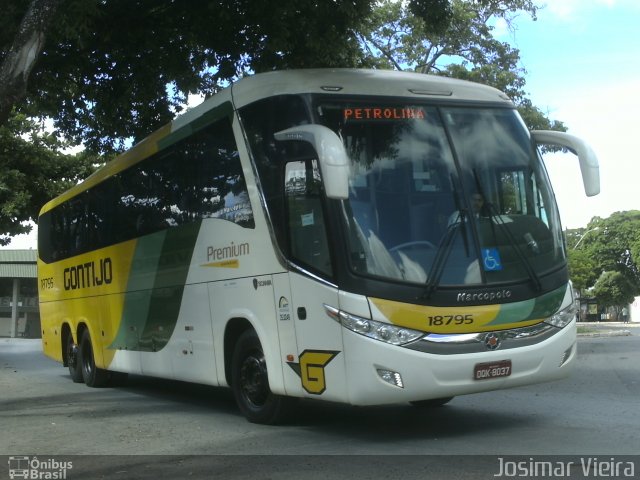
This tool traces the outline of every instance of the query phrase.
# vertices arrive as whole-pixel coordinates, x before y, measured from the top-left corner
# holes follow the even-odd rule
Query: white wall
[[[633,302],[630,306],[630,321],[633,322],[640,323],[640,296],[636,297],[635,297]]]

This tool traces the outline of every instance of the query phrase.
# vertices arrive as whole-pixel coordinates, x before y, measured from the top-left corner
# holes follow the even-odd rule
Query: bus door
[[[329,282],[320,279],[332,277],[332,262],[328,245],[328,235],[322,206],[320,177],[317,159],[306,159],[287,162],[285,170],[285,197],[289,253],[293,262],[301,268],[289,272],[290,297],[276,299],[277,303],[287,301],[295,334],[297,350],[293,361],[288,361],[289,366],[299,379],[303,394],[331,399],[344,398],[345,381],[341,326],[327,315],[324,305],[338,307],[338,289]]]
[[[290,288],[289,309],[292,318],[291,322],[294,328],[297,349],[293,361],[287,362],[292,371],[296,374],[298,386],[302,388],[303,395],[331,400],[343,400],[346,393],[346,383],[341,326],[328,315],[324,305],[338,306],[338,292],[336,288],[322,283],[311,277],[295,272],[289,272]]]

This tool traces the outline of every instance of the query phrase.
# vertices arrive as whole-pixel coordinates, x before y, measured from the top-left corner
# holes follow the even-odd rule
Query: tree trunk
[[[15,36],[13,43],[0,64],[0,126],[5,124],[14,105],[20,102],[26,96],[28,78],[44,46],[47,31],[58,7],[65,0],[32,0]]]

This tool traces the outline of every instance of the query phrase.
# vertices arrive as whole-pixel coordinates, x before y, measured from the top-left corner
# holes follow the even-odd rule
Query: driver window
[[[317,160],[308,160],[287,162],[285,170],[285,191],[289,228],[289,238],[290,250],[293,257],[305,265],[325,274],[332,275],[332,270],[327,238],[326,226],[321,201],[321,179]]]

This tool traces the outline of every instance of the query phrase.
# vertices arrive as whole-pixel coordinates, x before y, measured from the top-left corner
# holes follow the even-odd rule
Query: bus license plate
[[[511,360],[505,360],[501,361],[475,364],[474,371],[474,380],[484,380],[503,377],[507,377],[511,375],[512,367]]]

